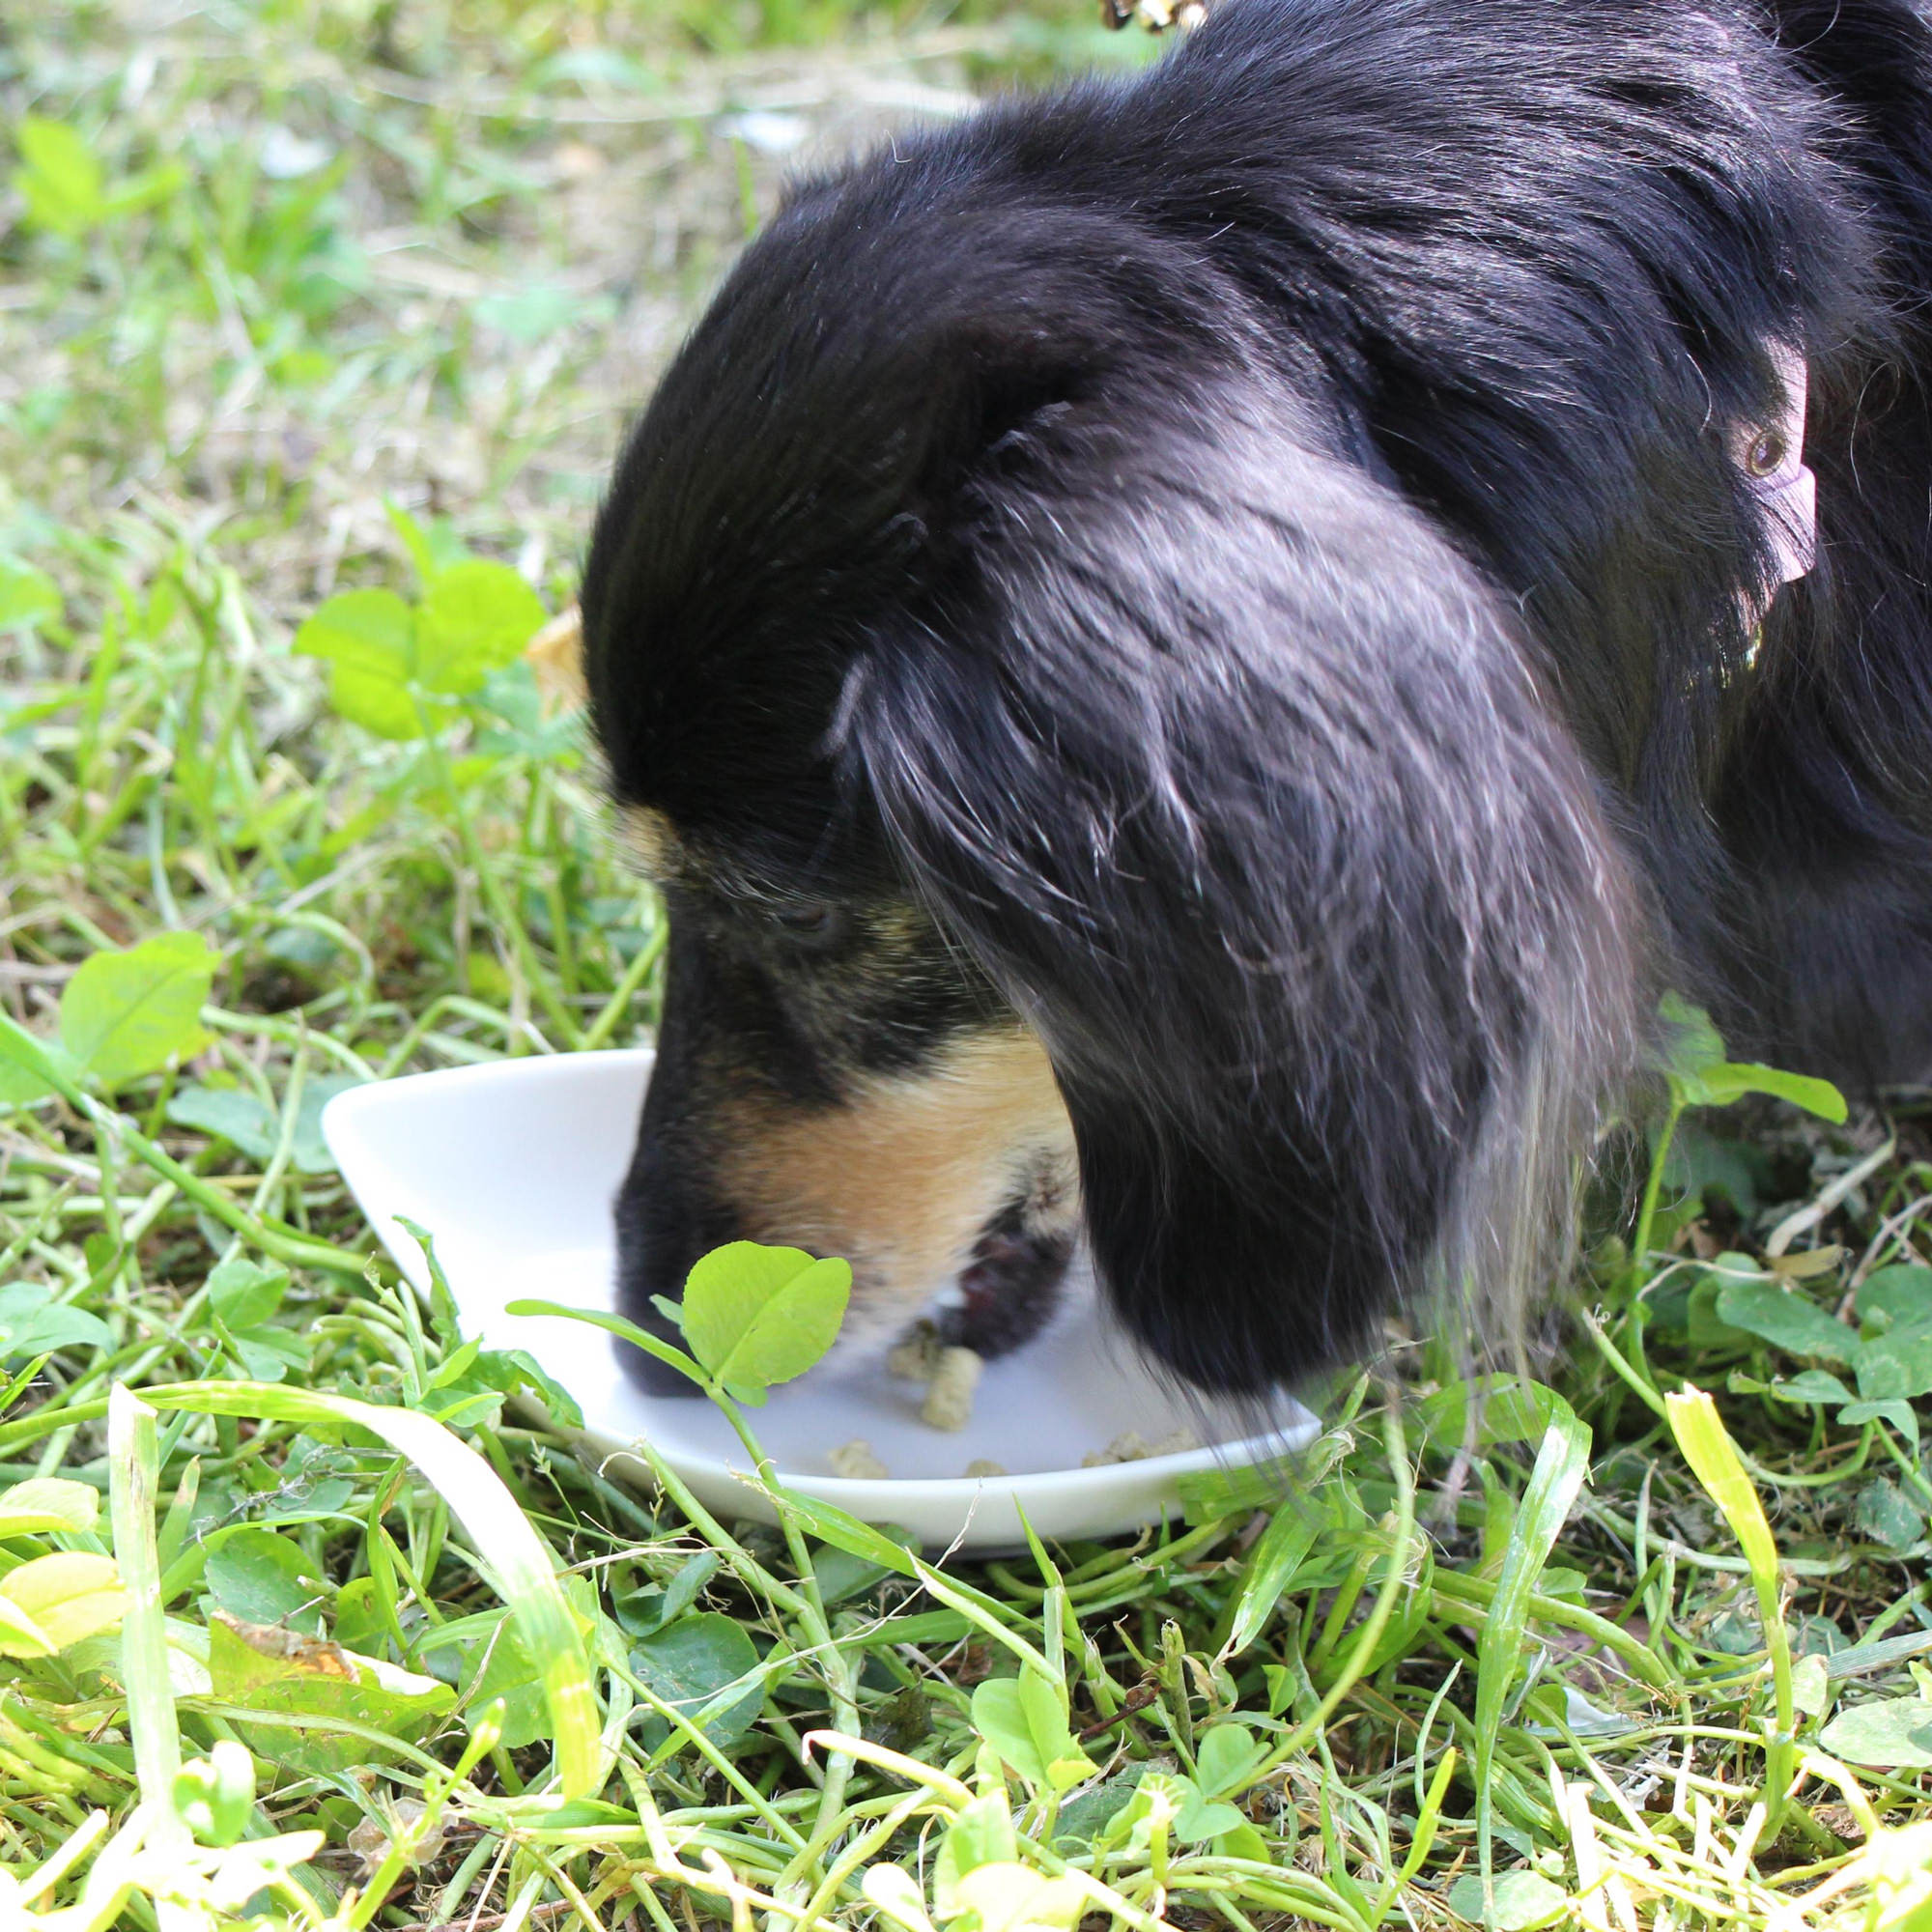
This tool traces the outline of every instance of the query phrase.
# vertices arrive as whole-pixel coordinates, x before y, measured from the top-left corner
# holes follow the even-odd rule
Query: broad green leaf
[[[1133,1797],[1138,1779],[1116,1776],[1079,1792],[1062,1805],[1055,1822],[1053,1844],[1062,1849],[1085,1849],[1107,1833]]]
[[[1048,1878],[1020,1861],[983,1863],[961,1875],[952,1889],[952,1917],[970,1916],[979,1932],[1032,1932],[1032,1928],[1042,1928],[1044,1932],[1070,1932],[1088,1908],[1088,1890],[1072,1877]]]
[[[1819,1370],[1806,1370],[1796,1376],[1771,1384],[1768,1392],[1776,1399],[1795,1404],[1814,1404],[1850,1401],[1853,1393],[1837,1378]]]
[[[1860,1397],[1867,1402],[1916,1398],[1932,1392],[1932,1330],[1908,1328],[1877,1336],[1861,1344],[1857,1357],[1856,1374]]]
[[[385,589],[374,588],[342,592],[327,600],[298,630],[294,650],[322,659],[329,664],[331,702],[340,714],[379,736],[405,741],[419,736],[425,721],[410,691],[414,646],[414,615],[403,600]]]
[[[259,1525],[243,1525],[212,1533],[204,1579],[218,1608],[246,1624],[279,1627],[318,1635],[325,1627],[320,1607],[332,1594],[328,1585],[314,1574],[308,1560],[293,1538]]]
[[[1664,1070],[1673,1080],[1695,1082],[1704,1071],[1724,1062],[1723,1042],[1707,1013],[1672,991],[1664,995],[1660,1005],[1660,1014],[1669,1031],[1664,1051]]]
[[[701,1258],[688,1276],[682,1306],[683,1330],[696,1357],[731,1395],[756,1404],[770,1385],[791,1380],[820,1361],[835,1340],[849,1298],[852,1269],[842,1259],[817,1260],[798,1249],[737,1240]]]
[[[1842,1710],[1819,1732],[1818,1743],[1830,1754],[1851,1764],[1873,1769],[1932,1769],[1932,1705],[1916,1695],[1874,1701]]]
[[[1079,1748],[1068,1727],[1065,1692],[1034,1667],[1026,1664],[1018,1677],[985,1679],[973,1691],[971,1713],[974,1728],[1010,1769],[1037,1790],[1062,1791],[1093,1775],[1095,1768]]]
[[[719,1612],[696,1612],[683,1617],[638,1642],[630,1652],[631,1668],[640,1681],[721,1747],[736,1743],[755,1721],[764,1701],[764,1687],[757,1677],[760,1658],[741,1625]],[[655,1748],[670,1729],[660,1717],[643,1728],[647,1747]],[[751,1679],[746,1689],[720,1708],[708,1708],[738,1680]]]
[[[1417,1416],[1432,1445],[1446,1452],[1505,1442],[1540,1442],[1551,1422],[1572,1414],[1569,1405],[1551,1389],[1512,1375],[1494,1374],[1453,1382],[1429,1395],[1417,1406]]]
[[[55,1532],[85,1534],[93,1532],[99,1520],[99,1492],[86,1484],[66,1479],[49,1477],[28,1479],[0,1492],[0,1538]]]
[[[58,1647],[33,1617],[0,1592],[0,1657],[24,1659],[47,1657],[55,1654]]]
[[[113,1559],[94,1553],[62,1551],[30,1560],[0,1578],[0,1597],[29,1620],[57,1652],[120,1623],[127,1602]]]
[[[255,1794],[255,1768],[248,1750],[236,1740],[223,1738],[214,1742],[208,1756],[187,1761],[174,1779],[172,1797],[176,1811],[201,1843],[218,1846],[231,1845],[241,1838],[247,1828]]]
[[[942,1918],[952,1918],[964,1910],[959,1886],[975,1870],[1010,1861],[1017,1857],[1017,1842],[1004,1790],[975,1799],[957,1812],[942,1839],[934,1869],[933,1889],[935,1909]]]
[[[169,1103],[167,1116],[171,1123],[220,1136],[252,1159],[266,1164],[272,1156],[279,1140],[281,1123],[275,1112],[258,1094],[239,1089],[190,1085],[180,1088]],[[291,1163],[299,1173],[317,1175],[336,1172],[335,1163],[321,1134],[321,1111],[336,1094],[363,1083],[352,1074],[316,1077],[305,1082],[298,1101],[291,1147]]]
[[[1720,1065],[1705,1069],[1700,1078],[1701,1097],[1692,1104],[1726,1106],[1751,1094],[1776,1097],[1833,1123],[1843,1123],[1847,1117],[1847,1104],[1841,1093],[1828,1081],[1788,1073],[1757,1063]]]
[[[1194,1777],[1204,1793],[1210,1798],[1235,1795],[1245,1789],[1252,1774],[1267,1753],[1248,1727],[1235,1722],[1222,1722],[1211,1727],[1197,1741]]]
[[[112,1331],[103,1320],[85,1310],[52,1300],[52,1291],[41,1284],[15,1283],[0,1289],[0,1360],[20,1360],[70,1348],[105,1348],[112,1343]]]
[[[1722,1107],[1753,1093],[1778,1097],[1828,1120],[1842,1123],[1848,1114],[1843,1096],[1829,1083],[1753,1064],[1726,1063],[1722,1041],[1706,1013],[1673,993],[1665,996],[1659,1010],[1670,1031],[1663,1066],[1680,1105]]]
[[[1858,1524],[1878,1542],[1899,1552],[1911,1548],[1924,1536],[1926,1521],[1924,1512],[1911,1501],[1899,1486],[1886,1478],[1875,1478],[1859,1492],[1855,1512]]]
[[[1570,1901],[1562,1889],[1533,1870],[1520,1869],[1495,1876],[1492,1893],[1494,1914],[1491,1915],[1481,1873],[1465,1873],[1450,1887],[1447,1899],[1452,1911],[1472,1924],[1487,1925],[1494,1932],[1530,1932],[1553,1922],[1567,1912]]]
[[[1790,1354],[1849,1364],[1858,1357],[1861,1344],[1855,1331],[1835,1321],[1803,1293],[1760,1281],[1724,1281],[1717,1288],[1716,1311],[1722,1321],[1771,1343]]]
[[[208,1276],[206,1286],[215,1313],[230,1329],[253,1328],[265,1322],[278,1311],[289,1284],[289,1269],[276,1264],[263,1265],[238,1253],[218,1264]]]
[[[70,980],[59,1005],[62,1044],[78,1065],[109,1092],[163,1067],[170,1058],[199,1053],[208,1040],[199,1024],[200,1009],[208,1001],[217,955],[199,934],[168,930],[123,952],[99,952],[84,962]]]
[[[1861,1322],[1873,1322],[1875,1317],[1887,1322],[1886,1335],[1896,1336],[1905,1331],[1932,1329],[1932,1268],[1908,1264],[1876,1270],[1858,1291],[1858,1312]]]
[[[931,1920],[925,1909],[924,1896],[917,1880],[901,1866],[888,1863],[867,1865],[862,1876],[861,1892],[866,1901],[887,1919],[907,1932],[930,1932]]]
[[[1846,1426],[1857,1426],[1873,1421],[1884,1421],[1900,1431],[1916,1448],[1919,1440],[1919,1427],[1917,1415],[1909,1401],[1896,1397],[1849,1403],[1838,1411],[1837,1421]]]
[[[299,1636],[274,1626],[255,1625],[219,1615],[209,1626],[212,1694],[220,1703],[259,1714],[295,1717],[304,1720],[298,1728],[238,1723],[238,1728],[257,1755],[298,1773],[313,1775],[351,1770],[382,1754],[378,1737],[414,1743],[438,1725],[456,1700],[450,1686],[373,1658],[356,1655],[324,1638]],[[330,1728],[345,1724],[358,1726],[355,1731]]]
[[[107,213],[102,164],[77,130],[64,123],[27,114],[16,124],[15,134],[22,163],[12,175],[12,184],[24,201],[29,222],[71,239],[98,225]]]
[[[490,672],[512,664],[548,618],[540,600],[514,569],[501,563],[476,558],[442,569],[432,579],[415,617],[415,675],[426,690],[449,696],[466,696],[480,690]]]
[[[62,612],[62,601],[56,582],[43,571],[0,557],[0,632],[58,619]]]

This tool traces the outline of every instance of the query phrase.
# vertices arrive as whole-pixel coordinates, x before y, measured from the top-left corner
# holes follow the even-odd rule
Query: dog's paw
[[[1151,32],[1158,34],[1172,28],[1187,31],[1201,24],[1208,15],[1208,0],[1102,0],[1102,18],[1108,26],[1117,30],[1136,22]]]

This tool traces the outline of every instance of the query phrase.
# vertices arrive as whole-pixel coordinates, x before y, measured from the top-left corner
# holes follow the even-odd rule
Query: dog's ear
[[[913,886],[1037,1030],[1051,1053],[1076,1130],[1090,1236],[1102,1281],[1125,1325],[1157,1359],[1207,1389],[1258,1392],[1372,1342],[1378,1314],[1438,1269],[1501,1283],[1552,1178],[1543,1148],[1566,1160],[1631,1033],[1634,914],[1622,866],[1579,757],[1552,723],[1497,599],[1413,511],[1347,464],[1294,444],[1239,398],[1162,424],[1137,409],[1130,439],[1109,431],[1120,411],[1065,412],[1021,471],[980,491],[971,565],[859,659],[834,734],[847,782],[870,804]]]

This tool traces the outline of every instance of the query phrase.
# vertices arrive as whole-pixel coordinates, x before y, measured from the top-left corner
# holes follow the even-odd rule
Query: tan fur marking
[[[569,710],[582,706],[588,696],[582,668],[581,611],[575,604],[540,628],[526,648],[523,656],[531,664],[543,698],[553,710]]]
[[[636,861],[650,878],[661,882],[672,878],[678,870],[681,859],[681,846],[670,821],[662,813],[650,808],[625,807],[618,815],[625,843]]]
[[[843,1256],[854,1264],[855,1289],[848,1332],[897,1326],[963,1265],[983,1227],[1010,1201],[1017,1179],[1046,1156],[1064,1173],[1050,1218],[1070,1231],[1078,1212],[1071,1128],[1045,1052],[1032,1036],[1014,1028],[982,1033],[956,1047],[929,1073],[866,1083],[846,1105],[801,1115],[748,1094],[717,1122],[724,1149],[720,1179],[752,1237]]]

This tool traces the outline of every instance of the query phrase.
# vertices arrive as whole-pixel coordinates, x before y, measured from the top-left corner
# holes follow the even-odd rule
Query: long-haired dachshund
[[[1667,984],[1710,1007],[1737,1048],[1861,1086],[1932,1067],[1932,14],[1921,0],[1232,0],[1143,76],[1010,101],[794,188],[685,344],[632,435],[598,524],[583,584],[584,675],[612,789],[671,922],[658,1062],[618,1212],[622,1308],[648,1325],[704,1249],[745,1236],[849,1257],[857,1330],[884,1338],[934,1306],[951,1339],[994,1354],[1035,1332],[1083,1244],[1117,1318],[1154,1360],[1207,1391],[1259,1392],[1359,1349],[1397,1298],[1469,1284],[1495,1323],[1568,1211],[1577,1162],[1645,1056],[1646,1017]]]

